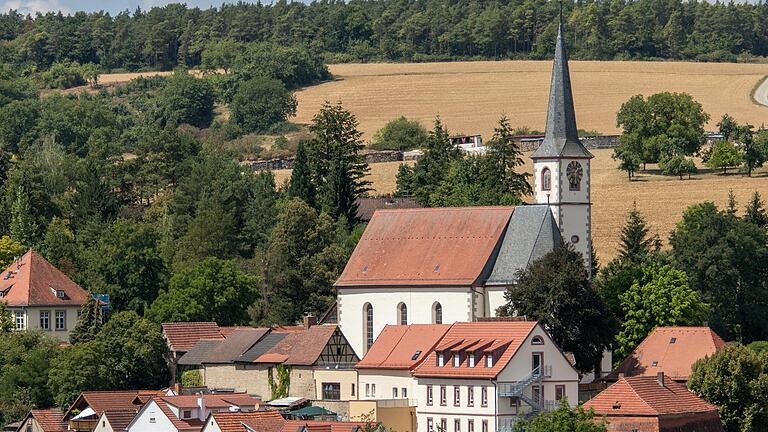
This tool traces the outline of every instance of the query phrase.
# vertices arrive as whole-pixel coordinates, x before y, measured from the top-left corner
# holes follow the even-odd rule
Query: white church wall
[[[504,294],[506,291],[506,286],[499,286],[497,287],[488,287],[485,289],[486,295],[488,299],[488,308],[487,312],[485,316],[492,317],[496,317],[496,310],[507,303]]]
[[[470,287],[441,287],[437,288],[419,287],[411,288],[403,287],[391,288],[338,288],[338,322],[343,333],[358,356],[362,358],[366,352],[365,339],[365,325],[364,306],[369,302],[373,308],[373,330],[374,338],[379,335],[386,324],[395,325],[399,324],[398,304],[403,303],[408,309],[408,324],[433,324],[433,305],[438,301],[442,307],[442,323],[447,324],[458,322],[472,321],[472,299]]]
[[[562,189],[557,186],[560,179],[558,160],[553,159],[540,159],[535,161],[534,166],[534,185],[535,191],[534,195],[536,203],[545,204],[548,202],[558,202],[560,198],[557,192]],[[542,184],[542,174],[545,168],[549,168],[551,175],[551,186],[550,190],[544,190]]]

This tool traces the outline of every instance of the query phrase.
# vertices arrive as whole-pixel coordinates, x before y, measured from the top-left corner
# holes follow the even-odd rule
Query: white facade
[[[521,399],[504,396],[507,386],[523,380],[531,373],[535,354],[543,366],[544,373],[540,382],[535,382],[524,388],[523,393],[527,398],[540,401],[542,410],[555,409],[559,404],[558,398],[565,397],[571,406],[578,404],[578,373],[542,328],[537,325],[506,366],[495,379],[439,378],[417,378],[417,423],[419,432],[435,432],[444,420],[446,428],[443,432],[486,432],[509,431],[517,420],[524,414],[530,412],[531,408]],[[441,398],[442,392],[446,393],[444,404]],[[534,340],[544,342],[534,344]]]
[[[535,203],[540,204],[548,204],[560,230],[564,242],[569,242],[583,255],[588,269],[591,269],[591,254],[592,240],[591,236],[590,159],[586,158],[548,158],[534,160],[534,187]],[[580,167],[581,177],[576,187],[572,187],[567,176],[568,166]]]
[[[41,330],[62,341],[68,342],[70,333],[74,328],[77,323],[81,308],[77,306],[65,305],[67,306],[41,306],[23,307],[9,306],[9,311],[13,319],[16,330]]]
[[[385,325],[400,325],[400,309],[404,304],[407,309],[407,324],[421,324],[465,322],[474,320],[473,294],[470,287],[417,288],[394,288],[390,287],[376,288],[346,288],[338,287],[338,321],[347,340],[360,358],[364,356],[368,348],[366,339],[368,326],[366,312],[366,305],[372,306],[372,326],[374,339],[380,334]],[[441,310],[442,320],[438,322],[436,312],[438,305]]]
[[[141,410],[131,423],[126,427],[127,432],[177,432],[177,429],[168,417],[158,405],[156,400],[150,400]]]
[[[359,395],[360,400],[413,399],[417,398],[416,393],[416,380],[411,374],[409,370],[401,369],[358,369]]]

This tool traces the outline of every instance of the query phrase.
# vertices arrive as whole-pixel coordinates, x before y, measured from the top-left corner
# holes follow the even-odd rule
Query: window
[[[494,353],[490,352],[486,354],[486,367],[489,368],[493,367],[493,354]]]
[[[446,404],[446,397],[447,399],[446,390],[446,386],[441,386],[440,389],[440,404],[441,406],[445,406]]]
[[[454,386],[454,406],[460,406],[460,386]]]
[[[340,383],[322,383],[322,400],[341,400],[340,389]]]
[[[433,319],[433,323],[436,324],[442,324],[443,322],[443,310],[441,305],[438,301],[433,304],[433,311],[432,309]]]
[[[447,419],[443,418],[441,418],[440,423],[440,432],[447,432]]]
[[[658,365],[658,361],[653,361],[652,363],[652,367],[657,367]]]
[[[551,190],[551,173],[550,169],[545,167],[542,171],[541,177],[542,185],[542,190],[547,191]]]
[[[401,390],[401,394],[403,398],[407,398],[408,397],[407,392],[407,388],[402,388]]]
[[[433,389],[432,385],[427,385],[427,405],[430,406],[433,404]]]
[[[353,382],[351,385],[351,396],[355,396],[356,386]]]
[[[475,366],[476,358],[476,354],[477,353],[473,352],[469,354],[468,355],[468,364],[470,368],[474,368]]]
[[[488,432],[488,422],[487,420],[483,420],[482,423],[482,428],[481,432]]]
[[[57,298],[63,299],[65,298],[65,294],[63,290],[56,290],[56,294]]]
[[[150,412],[149,417],[149,423],[156,423],[156,416],[155,412]]]
[[[437,365],[440,367],[444,366],[444,356],[443,352],[438,352],[437,355]]]
[[[397,399],[398,397],[398,389],[397,387],[393,387],[392,390],[392,397],[393,399]]]
[[[30,423],[26,428],[26,432],[33,432],[33,427]]]
[[[456,432],[460,432],[461,430],[461,423],[460,419],[455,419],[454,422],[454,431]]]
[[[543,363],[543,353],[538,352],[536,353],[532,353],[532,371],[537,371],[537,370],[541,371],[541,367]]]
[[[555,400],[558,401],[562,400],[565,396],[565,386],[563,385],[556,385],[555,390]]]
[[[677,339],[675,338],[677,337],[672,337],[670,340],[670,344],[675,344]]]
[[[531,345],[544,345],[544,341],[542,337],[540,336],[534,336],[531,341]]]
[[[461,359],[460,354],[459,352],[455,352],[453,355],[453,367],[459,367],[461,363]]]
[[[366,383],[365,388],[365,395],[366,397],[370,397],[371,396],[370,391],[370,384]]]
[[[469,419],[468,422],[468,432],[474,432],[474,421],[473,419]]]
[[[427,431],[429,432],[433,432],[433,418],[429,417],[428,419],[427,417]]]
[[[468,386],[467,391],[467,395],[468,399],[467,400],[467,404],[470,408],[474,406],[474,386]]]
[[[44,330],[50,330],[50,311],[41,311],[40,314],[40,328]]]
[[[18,330],[23,330],[26,328],[25,321],[25,316],[24,311],[16,311],[15,314],[15,329]]]
[[[65,330],[66,328],[66,311],[58,310],[60,311],[55,311],[55,329],[58,330]]]
[[[406,325],[408,324],[407,311],[407,307],[404,303],[400,303],[398,306],[398,316],[399,324],[402,325]]]
[[[373,311],[373,306],[369,303],[364,304],[365,320],[365,331],[366,349],[368,349],[372,346],[374,341],[373,330],[373,318],[374,320]]]
[[[183,417],[181,418],[187,419],[191,417],[192,415],[192,411],[190,410],[184,410],[183,413]]]
[[[533,385],[531,388],[532,395],[532,399],[536,404],[540,406],[541,404],[541,386],[537,385]]]
[[[375,383],[373,384],[371,384],[371,396],[374,397],[375,397],[376,393],[376,388]]]
[[[487,407],[488,405],[488,396],[487,387],[483,386],[481,388],[481,406],[483,407]]]

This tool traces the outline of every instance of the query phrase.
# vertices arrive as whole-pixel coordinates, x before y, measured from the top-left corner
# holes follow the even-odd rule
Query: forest
[[[104,12],[67,14],[53,13],[23,16],[13,11],[0,16],[0,61],[29,73],[47,69],[56,63],[98,64],[102,71],[195,68],[205,63],[204,51],[208,45],[223,41],[242,43],[267,42],[283,46],[302,45],[328,62],[377,61],[430,61],[460,59],[543,59],[551,53],[555,36],[559,10],[558,2],[543,0],[404,0],[287,2],[282,0],[269,5],[242,2],[204,10],[175,4],[143,10],[125,11],[114,16]],[[565,1],[564,9],[570,55],[580,59],[686,59],[702,61],[728,61],[747,60],[768,55],[768,4],[670,0],[590,0],[581,2]]]

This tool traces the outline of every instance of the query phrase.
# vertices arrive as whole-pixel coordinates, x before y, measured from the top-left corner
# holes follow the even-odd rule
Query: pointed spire
[[[564,42],[562,16],[562,1],[561,3],[560,22],[558,30],[552,74],[545,137],[539,148],[532,157],[538,158],[568,156],[579,157],[593,157],[580,142],[576,123],[567,54]]]

